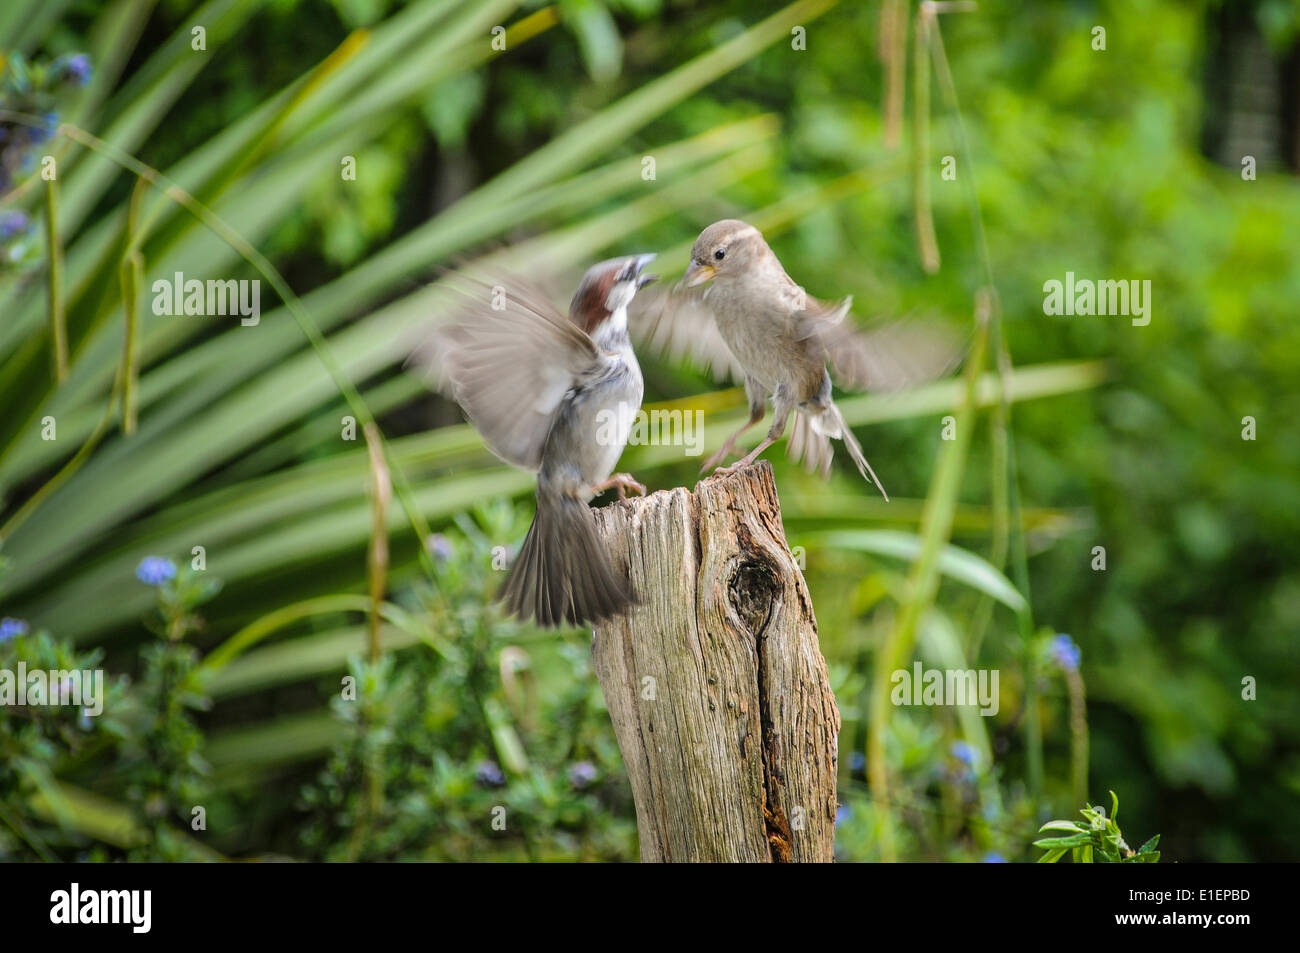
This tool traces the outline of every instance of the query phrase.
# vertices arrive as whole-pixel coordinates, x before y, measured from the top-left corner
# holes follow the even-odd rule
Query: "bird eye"
[[[719,248],[714,253],[714,259],[721,261],[725,256],[725,249]]]

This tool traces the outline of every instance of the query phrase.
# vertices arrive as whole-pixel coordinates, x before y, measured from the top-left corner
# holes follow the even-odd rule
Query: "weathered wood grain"
[[[618,565],[627,567],[640,602],[630,614],[596,627],[593,644],[594,664],[633,788],[642,861],[830,862],[833,855],[839,715],[818,643],[816,621],[804,580],[786,544],[771,466],[762,461],[741,471],[703,480],[691,494],[681,487],[597,510],[598,523]]]

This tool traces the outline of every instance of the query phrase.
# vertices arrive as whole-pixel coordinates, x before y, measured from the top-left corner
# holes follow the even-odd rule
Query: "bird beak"
[[[693,259],[681,281],[682,288],[690,288],[711,280],[716,274],[716,269],[713,265],[697,263]]]
[[[637,276],[636,287],[639,290],[651,282],[658,280],[659,276],[655,274],[642,275],[641,271],[647,265],[657,256],[653,253],[636,256],[634,266],[633,276]]]

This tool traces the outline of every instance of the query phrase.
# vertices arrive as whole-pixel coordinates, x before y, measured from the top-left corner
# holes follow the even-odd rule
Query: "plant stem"
[[[68,369],[67,334],[62,291],[62,251],[57,232],[57,180],[52,177],[46,180],[45,225],[47,252],[47,282],[53,373],[55,381],[60,384],[66,380]]]
[[[884,99],[882,111],[884,116],[884,142],[887,149],[895,149],[899,142],[903,116],[906,51],[906,38],[908,19],[907,0],[883,0],[880,11],[878,53],[884,67]]]
[[[120,270],[124,316],[124,338],[121,375],[123,383],[122,431],[127,436],[134,434],[137,425],[138,349],[139,326],[138,295],[143,282],[143,257],[140,251],[141,238],[137,233],[139,206],[147,182],[141,177],[137,177],[129,204],[125,235],[125,250]]]
[[[1065,674],[1070,703],[1071,751],[1071,774],[1073,795],[1075,803],[1086,803],[1088,799],[1087,787],[1088,769],[1089,735],[1086,714],[1085,686],[1081,674],[1077,669],[1067,668]]]
[[[930,65],[925,54],[930,42],[930,31],[935,28],[932,15],[923,4],[917,13],[915,30],[914,73],[913,169],[914,191],[914,211],[917,233],[918,249],[923,269],[929,274],[935,274],[940,268],[940,256],[935,233],[930,190]]]
[[[370,662],[377,663],[381,656],[380,630],[381,606],[387,583],[389,560],[387,512],[391,494],[391,482],[388,469],[385,463],[377,427],[369,423],[364,429],[369,454],[372,483],[372,531],[368,557],[368,581],[370,600],[368,635]]]

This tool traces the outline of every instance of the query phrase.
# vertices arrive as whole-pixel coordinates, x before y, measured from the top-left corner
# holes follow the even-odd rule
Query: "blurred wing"
[[[549,430],[561,401],[577,380],[612,359],[599,353],[591,338],[536,291],[516,281],[494,287],[458,276],[453,288],[460,296],[459,311],[449,326],[435,333],[432,341],[412,357],[431,371],[439,389],[460,405],[493,453],[510,463],[529,470],[538,469]]]
[[[964,352],[959,340],[944,324],[932,319],[914,318],[891,321],[865,329],[859,328],[847,317],[853,300],[849,297],[834,304],[807,298],[798,323],[800,337],[814,342],[823,349],[836,383],[851,390],[894,391],[941,377],[955,368]]]
[[[701,293],[690,291],[676,291],[664,286],[641,291],[633,302],[629,323],[629,332],[637,343],[675,360],[684,361],[709,371],[717,382],[729,378],[736,383],[744,383],[745,371],[726,344]]]

